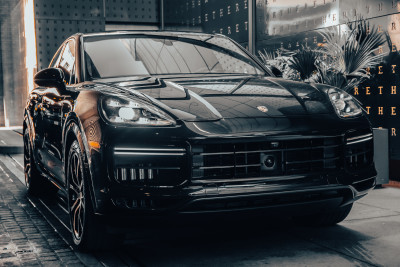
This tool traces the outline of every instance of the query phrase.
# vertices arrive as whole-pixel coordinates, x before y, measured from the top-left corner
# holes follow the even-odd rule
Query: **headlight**
[[[101,108],[104,115],[107,120],[112,123],[145,126],[165,126],[174,125],[177,123],[170,116],[156,107],[152,106],[152,105],[138,99],[134,100],[127,100],[119,98],[113,97],[109,97],[107,98],[103,98],[101,104]]]
[[[340,117],[345,118],[354,117],[361,114],[362,113],[362,109],[361,108],[353,97],[347,93],[341,90],[337,89],[331,89],[328,91],[328,95],[330,100],[333,105],[336,112]]]

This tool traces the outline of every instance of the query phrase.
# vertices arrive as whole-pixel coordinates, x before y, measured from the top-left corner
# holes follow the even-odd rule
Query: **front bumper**
[[[300,168],[301,173],[293,174],[297,169],[290,169],[284,166],[290,155],[293,163],[300,161],[284,151],[302,151],[301,157],[304,153],[305,148],[277,147],[271,155],[279,155],[279,161],[283,168],[263,170],[258,177],[226,177],[227,174],[237,175],[235,173],[221,172],[222,177],[194,178],[194,157],[201,154],[207,155],[215,153],[195,153],[193,142],[182,142],[168,146],[159,145],[152,148],[114,145],[107,154],[112,155],[108,169],[109,185],[107,189],[107,206],[98,214],[114,215],[154,215],[224,213],[267,210],[287,214],[314,212],[349,204],[363,196],[375,186],[376,171],[372,162],[371,137],[364,133],[348,137],[344,135],[331,137],[328,141],[314,143],[314,147],[309,151],[310,159],[302,162],[312,167],[304,169]],[[230,152],[224,151],[221,162],[226,163]],[[258,153],[257,157],[264,159],[265,153]],[[241,150],[236,154],[254,153]],[[234,169],[239,168],[243,169],[243,165],[235,165]],[[365,164],[359,165],[360,157]],[[204,160],[201,166],[205,166],[207,160]],[[279,140],[287,140],[280,135]],[[323,155],[316,153],[322,149]],[[291,137],[292,141],[299,137]],[[339,143],[331,143],[334,139]],[[234,158],[235,164],[239,159]],[[315,154],[317,159],[311,158]],[[213,171],[212,175],[219,174]]]
[[[131,188],[119,185],[115,185],[110,188],[110,196],[112,204],[109,210],[110,214],[183,214],[231,212],[272,209],[281,209],[281,213],[288,213],[287,208],[295,208],[300,212],[315,211],[351,203],[367,194],[375,185],[375,170],[371,168],[358,173],[358,180],[348,185],[336,183],[328,184],[335,178],[344,178],[344,173],[336,173],[329,176],[323,175],[295,176],[266,178],[250,183],[212,184],[196,185],[190,184],[175,188],[161,188],[153,187]]]

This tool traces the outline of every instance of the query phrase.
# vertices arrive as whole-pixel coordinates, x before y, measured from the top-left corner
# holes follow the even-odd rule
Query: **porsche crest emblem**
[[[268,108],[264,106],[257,106],[257,109],[260,110],[260,111],[265,113],[268,112]]]

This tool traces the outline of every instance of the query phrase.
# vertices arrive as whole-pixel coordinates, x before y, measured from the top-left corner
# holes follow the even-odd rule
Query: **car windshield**
[[[111,78],[129,76],[181,74],[236,74],[265,75],[265,71],[233,42],[227,38],[216,36],[209,36],[203,40],[192,38],[173,37],[116,35],[117,36],[100,36],[84,37],[85,60],[87,76],[91,79]]]

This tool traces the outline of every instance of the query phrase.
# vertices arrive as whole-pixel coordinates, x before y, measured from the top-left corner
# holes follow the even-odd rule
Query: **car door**
[[[59,95],[57,88],[53,87],[48,88],[40,87],[34,90],[37,94],[37,100],[38,104],[36,118],[36,136],[35,140],[36,144],[36,148],[34,152],[40,166],[45,169],[49,175],[53,174],[49,170],[49,166],[52,166],[51,157],[47,154],[54,154],[53,151],[48,149],[48,145],[49,131],[48,132],[49,123],[48,121],[49,115],[48,113],[50,110],[48,106],[50,99],[53,99],[52,95]],[[61,58],[61,55],[65,47],[63,43],[60,47],[55,54],[49,67],[56,67]],[[45,101],[42,99],[45,98]]]
[[[69,87],[73,86],[76,82],[75,73],[76,50],[75,45],[75,39],[71,39],[66,42],[62,53],[58,61],[55,66],[63,70],[65,76],[65,80],[67,91],[58,89],[54,88],[48,89],[46,93],[42,98],[43,125],[45,126],[45,133],[43,145],[44,152],[42,156],[45,167],[49,172],[53,176],[61,183],[64,184],[64,179],[62,157],[62,135],[63,115],[66,111],[64,110],[69,107],[65,105],[65,101],[71,97],[67,93]]]

